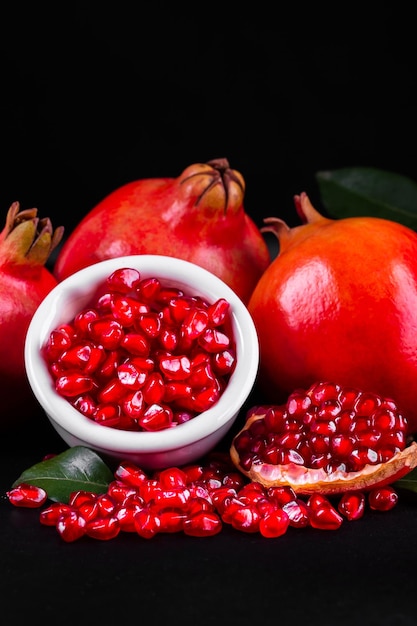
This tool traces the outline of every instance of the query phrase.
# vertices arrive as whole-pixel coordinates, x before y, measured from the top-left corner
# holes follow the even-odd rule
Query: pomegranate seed
[[[345,492],[339,501],[338,507],[338,511],[343,515],[350,521],[359,519],[363,516],[365,509],[365,497],[364,493],[360,492]]]
[[[134,523],[136,532],[143,538],[150,539],[156,535],[159,531],[161,526],[161,522],[158,516],[153,513],[147,508],[143,508],[143,509],[137,512],[134,517]]]
[[[96,517],[87,521],[86,522],[84,530],[87,535],[95,539],[104,540],[109,540],[114,538],[120,533],[120,526],[118,518],[111,516],[106,516],[102,517]]]
[[[126,532],[136,532],[135,519],[136,514],[142,510],[144,505],[143,502],[138,500],[134,498],[129,498],[131,499],[127,499],[125,503],[120,505],[117,509],[116,514],[119,524],[120,530]]]
[[[93,321],[89,324],[89,329],[92,340],[103,347],[108,350],[114,350],[120,347],[124,334],[123,326],[116,320],[107,318],[100,318]]]
[[[188,313],[185,318],[181,326],[180,332],[182,337],[187,341],[193,341],[202,335],[203,332],[207,329],[209,321],[209,317],[207,311],[203,309],[199,309],[195,308]]]
[[[175,351],[178,345],[178,330],[170,326],[163,326],[158,337],[158,340],[162,348],[170,352]]]
[[[107,284],[113,291],[125,294],[131,291],[140,284],[140,274],[138,270],[131,268],[121,268],[114,271],[107,279]]]
[[[69,509],[62,512],[57,521],[56,528],[58,533],[65,542],[73,542],[79,539],[85,535],[85,520],[79,515],[77,511],[70,507]]]
[[[368,502],[371,509],[378,511],[386,511],[390,510],[397,504],[398,500],[398,494],[392,486],[383,486],[385,487],[375,488],[370,491],[368,495]]]
[[[307,500],[307,505],[309,508],[309,515],[310,525],[314,528],[324,530],[335,530],[339,528],[344,520],[341,514],[335,509],[327,498],[320,494],[314,494]]]
[[[108,427],[117,427],[120,423],[120,411],[119,407],[112,404],[102,404],[97,406],[96,411],[94,415],[94,420],[96,423],[104,425]]]
[[[170,533],[174,533],[179,532],[183,530],[184,523],[187,518],[187,513],[182,510],[180,510],[173,508],[166,508],[158,512],[158,518],[160,522],[159,532]]]
[[[159,280],[155,276],[150,278],[143,279],[136,285],[136,289],[139,299],[142,299],[146,301],[153,301],[157,299],[161,288],[161,284]]]
[[[90,395],[86,394],[87,395],[81,395],[75,398],[72,403],[75,408],[80,412],[91,419],[93,419],[98,406]]]
[[[229,348],[230,340],[228,336],[222,332],[216,329],[207,328],[205,332],[199,337],[199,345],[204,348],[207,352],[211,353],[215,353]]]
[[[178,324],[182,323],[190,311],[192,307],[192,305],[188,298],[182,297],[175,297],[170,300],[168,305],[170,317],[172,321]]]
[[[233,528],[249,533],[259,532],[261,517],[256,507],[250,505],[246,506],[242,506],[238,507],[231,513],[230,522]]]
[[[56,380],[55,385],[56,391],[62,396],[70,398],[73,398],[77,396],[83,395],[93,390],[95,386],[93,378],[80,372],[74,371],[61,376]]]
[[[156,313],[149,313],[141,315],[138,321],[138,330],[142,331],[146,336],[152,339],[156,338],[160,334],[162,326],[161,320]]]
[[[124,396],[123,401],[121,407],[124,415],[132,419],[132,420],[136,420],[143,415],[145,404],[143,392],[139,390],[130,393]]]
[[[138,488],[142,487],[145,482],[148,478],[146,473],[142,469],[131,463],[126,461],[119,464],[116,469],[114,475],[116,480],[120,481],[125,485],[129,487]]]
[[[134,307],[127,297],[114,297],[110,299],[110,310],[113,318],[121,324],[125,329],[130,327],[134,324],[138,310],[138,307]]]
[[[162,489],[182,489],[187,486],[188,478],[187,474],[182,469],[176,468],[170,468],[159,471],[157,474],[157,477]]]
[[[126,388],[118,378],[114,378],[116,379],[112,379],[98,392],[97,397],[98,402],[104,404],[117,404],[120,399],[126,394]]]
[[[310,520],[309,511],[307,504],[302,500],[299,497],[282,505],[282,508],[288,516],[289,520],[289,525],[296,528],[303,528],[309,525]]]
[[[47,494],[45,490],[37,486],[26,483],[22,483],[6,492],[6,494],[10,502],[15,506],[29,508],[36,508],[42,506],[48,498]]]
[[[146,404],[150,405],[155,404],[159,404],[163,400],[165,393],[165,385],[164,380],[162,376],[159,372],[152,372],[147,378],[144,385],[143,390],[143,396]]]
[[[44,353],[47,360],[51,363],[59,358],[62,353],[67,350],[72,346],[72,337],[65,331],[61,328],[51,331],[48,341],[44,349]]]
[[[207,511],[200,511],[188,517],[183,523],[183,530],[186,535],[197,537],[205,537],[217,535],[222,529],[222,522],[220,517],[215,512]]]
[[[213,356],[212,365],[213,371],[217,374],[221,376],[229,375],[233,372],[236,360],[236,356],[233,350],[228,349],[221,352],[217,353]]]
[[[286,533],[290,523],[290,519],[288,515],[284,510],[278,508],[271,511],[260,520],[259,525],[259,530],[261,535],[268,538],[278,537]]]
[[[225,298],[221,298],[208,307],[207,314],[208,314],[209,324],[216,327],[222,325],[226,320],[230,307],[229,303]]]
[[[59,518],[63,514],[67,513],[72,510],[70,505],[64,503],[54,502],[50,506],[43,509],[40,513],[40,520],[41,524],[48,526],[56,526]]]

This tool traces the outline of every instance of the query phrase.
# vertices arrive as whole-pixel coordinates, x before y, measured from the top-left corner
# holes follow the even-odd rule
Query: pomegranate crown
[[[38,210],[33,208],[20,211],[20,205],[17,201],[12,203],[7,213],[5,226],[0,234],[0,244],[2,252],[2,258],[17,264],[22,263],[36,265],[44,265],[53,251],[61,242],[64,232],[64,227],[60,226],[54,230],[50,218],[38,218]]]

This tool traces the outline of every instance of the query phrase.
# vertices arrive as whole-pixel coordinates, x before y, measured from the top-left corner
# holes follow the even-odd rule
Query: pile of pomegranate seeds
[[[286,465],[290,463],[314,469],[322,469],[328,473],[339,471],[344,472],[359,472],[366,464],[374,465],[387,462],[407,445],[407,422],[394,401],[369,393],[354,389],[348,389],[329,382],[317,382],[306,391],[297,390],[290,395],[285,405],[253,407],[247,418],[255,417],[254,421],[236,436],[234,443],[242,469],[247,470],[254,464]]]
[[[40,511],[40,521],[42,525],[54,527],[65,542],[73,542],[83,537],[104,540],[114,539],[120,532],[134,533],[145,539],[150,539],[159,533],[183,533],[197,538],[217,535],[225,525],[246,533],[258,533],[265,538],[274,538],[284,535],[289,528],[313,528],[323,530],[338,530],[345,520],[359,520],[363,515],[367,506],[374,511],[387,511],[393,508],[399,499],[392,486],[375,488],[368,492],[345,492],[337,502],[319,493],[302,498],[289,487],[263,487],[260,483],[248,482],[232,465],[227,455],[212,453],[203,464],[192,464],[181,468],[173,467],[158,471],[150,475],[132,463],[122,462],[115,470],[114,479],[108,486],[106,493],[97,494],[86,491],[76,491],[71,494],[68,503],[53,502]],[[21,483],[7,493],[9,501],[16,506],[33,508],[43,506],[48,499],[44,489]]]
[[[132,268],[122,268],[109,275],[102,291],[89,306],[78,313],[71,323],[61,325],[51,332],[43,351],[58,394],[64,397],[84,415],[98,423],[113,428],[136,431],[156,431],[176,426],[189,420],[211,407],[218,401],[236,365],[235,347],[229,314],[230,303],[222,298],[210,304],[200,297],[187,294],[182,290],[165,285],[156,277],[142,279],[139,272]]]

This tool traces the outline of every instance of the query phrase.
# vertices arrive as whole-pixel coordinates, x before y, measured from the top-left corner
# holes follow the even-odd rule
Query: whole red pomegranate
[[[63,226],[53,231],[49,218],[39,219],[36,208],[20,211],[19,202],[13,202],[8,211],[5,225],[0,234],[0,411],[0,430],[7,430],[19,423],[22,418],[30,418],[31,412],[36,403],[26,378],[24,359],[24,346],[27,329],[35,311],[43,299],[58,282],[45,265],[51,253],[61,240],[63,233]]]
[[[62,247],[56,259],[54,274],[59,281],[83,267],[108,258],[136,254],[161,254],[184,259],[196,263],[223,279],[246,304],[255,285],[270,261],[268,248],[260,231],[244,209],[245,181],[238,171],[231,169],[226,159],[216,159],[203,164],[197,163],[186,168],[178,178],[163,178],[141,179],[122,186],[108,195],[81,220]]]
[[[398,223],[374,217],[359,217],[334,220],[323,216],[313,208],[306,193],[295,197],[295,206],[304,224],[291,228],[278,218],[266,218],[265,230],[275,232],[279,241],[279,253],[261,277],[250,299],[248,306],[258,332],[260,344],[260,372],[259,381],[266,398],[280,404],[294,389],[307,387],[317,380],[336,380],[342,385],[356,387],[391,397],[397,402],[408,421],[410,433],[417,432],[417,233]]]

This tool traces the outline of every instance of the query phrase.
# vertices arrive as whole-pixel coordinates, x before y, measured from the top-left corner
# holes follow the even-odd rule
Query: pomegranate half
[[[296,389],[283,405],[256,406],[248,411],[244,426],[233,438],[230,450],[231,460],[243,474],[266,487],[279,486],[291,487],[296,493],[305,494],[319,493],[326,494],[336,494],[354,491],[365,491],[393,483],[417,466],[417,443],[407,441],[407,421],[393,400],[371,393],[325,381],[315,383],[307,390]]]
[[[142,179],[125,184],[108,195],[85,216],[66,240],[56,259],[54,270],[55,277],[60,281],[81,268],[105,259],[134,254],[161,254],[194,262],[215,274],[231,287],[246,304],[258,280],[270,262],[269,250],[260,230],[245,211],[243,203],[245,192],[245,180],[237,170],[231,169],[227,159],[216,159],[203,164],[197,163],[186,168],[178,178],[160,178]]]
[[[291,229],[279,218],[268,218],[264,229],[275,233],[279,241],[279,253],[261,277],[250,299],[248,306],[258,332],[260,347],[260,385],[268,402],[281,403],[296,388],[306,388],[316,380],[336,380],[341,384],[367,390],[394,398],[407,418],[410,432],[417,433],[417,233],[399,223],[375,217],[358,217],[335,220],[322,216],[312,205],[306,193],[294,197],[296,209],[304,224]]]

